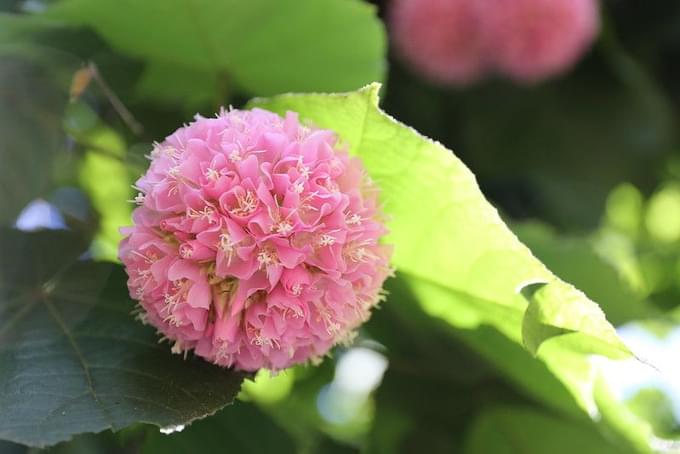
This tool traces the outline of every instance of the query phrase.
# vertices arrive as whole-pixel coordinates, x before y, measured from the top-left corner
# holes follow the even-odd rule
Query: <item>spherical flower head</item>
[[[369,318],[371,310],[382,298],[382,284],[391,271],[389,263],[391,248],[378,242],[386,232],[377,190],[358,159],[348,157],[334,132],[301,125],[296,114],[289,112],[284,118],[262,109],[222,111],[215,119],[198,117],[190,125],[180,128],[152,150],[149,170],[135,183],[139,191],[133,226],[122,230],[125,235],[120,247],[120,257],[129,276],[128,285],[131,295],[141,303],[140,317],[174,342],[173,352],[193,352],[216,364],[249,371],[265,368],[275,370],[323,357],[334,344],[350,341],[357,327]]]
[[[485,18],[488,40],[493,51],[493,60],[496,71],[520,82],[533,83],[559,74],[569,69],[589,47],[597,33],[599,20],[597,0],[483,0],[489,3]]]
[[[479,0],[393,0],[388,11],[388,20],[390,28],[390,35],[397,55],[414,69],[435,83],[443,84],[464,85],[476,81],[485,75],[489,68],[487,42],[482,22],[484,18],[483,10],[485,5]]]

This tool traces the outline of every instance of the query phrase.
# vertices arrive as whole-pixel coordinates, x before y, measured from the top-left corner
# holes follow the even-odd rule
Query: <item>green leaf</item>
[[[8,43],[24,41],[33,35],[55,30],[60,28],[59,22],[53,21],[48,18],[36,16],[31,16],[24,14],[17,14],[0,12],[0,43],[7,45]]]
[[[550,284],[532,284],[522,288],[522,293],[528,300],[529,304],[524,314],[522,326],[522,334],[524,345],[533,354],[537,354],[539,347],[546,341],[556,336],[579,333],[583,337],[588,336],[587,344],[584,348],[584,353],[591,351],[611,357],[623,359],[631,355],[627,348],[623,348],[614,328],[608,323],[602,310],[588,299],[585,294],[570,285],[558,281]]]
[[[385,37],[382,24],[375,14],[375,8],[357,0],[230,0],[217,2],[209,0],[147,0],[142,2],[134,0],[63,0],[51,10],[50,15],[78,25],[86,25],[93,28],[121,52],[168,65],[177,64],[181,67],[227,75],[237,86],[253,93],[270,94],[292,91],[323,91],[352,89],[382,77],[384,69]]]
[[[593,427],[578,421],[570,421],[527,408],[519,407],[498,407],[483,412],[474,423],[468,437],[465,454],[542,454],[546,453],[557,454],[625,454],[631,452],[609,442]]]
[[[231,402],[238,391],[244,375],[213,366],[196,358],[184,360],[171,354],[168,346],[158,344],[154,331],[134,320],[131,314],[134,304],[128,297],[123,270],[115,265],[76,260],[87,245],[68,232],[44,232],[29,234],[3,229],[0,235],[0,398],[0,438],[33,446],[46,446],[71,438],[74,434],[110,429],[117,430],[136,422],[148,422],[162,427],[188,423],[213,413]]]
[[[161,434],[158,430],[150,431],[140,450],[141,454],[164,454],[168,453],[189,454],[200,452],[232,452],[242,454],[250,454],[271,453],[284,454],[297,452],[295,444],[291,437],[265,414],[254,405],[242,402],[237,403],[221,411],[217,414],[207,419],[196,423],[178,433],[167,435]]]
[[[143,102],[154,102],[164,106],[181,106],[185,111],[193,113],[216,102],[222,102],[218,88],[218,75],[215,71],[198,69],[174,63],[169,63],[157,61],[149,61],[146,66],[142,75],[135,88],[135,94]]]
[[[548,323],[543,324],[542,319],[549,319],[553,314],[550,313],[550,303],[555,300],[547,299],[546,303],[545,293],[541,292],[546,284],[538,283],[540,284],[531,284],[522,289],[522,293],[527,299],[529,303],[524,315],[524,319],[522,325],[522,335],[524,346],[534,355],[536,355],[541,344],[552,337],[576,332],[567,328],[554,326]],[[541,293],[537,297],[536,293]]]
[[[407,280],[422,309],[431,316],[441,319],[457,331],[465,333],[489,325],[516,345],[522,345],[522,325],[530,334],[536,324],[569,333],[557,336],[544,336],[538,358],[567,389],[573,400],[583,413],[597,415],[593,384],[598,372],[588,356],[598,354],[618,358],[631,356],[629,350],[619,339],[597,305],[571,286],[559,280],[514,236],[483,196],[472,174],[450,151],[386,115],[377,107],[379,85],[373,84],[357,92],[334,94],[284,95],[268,99],[256,99],[249,105],[282,113],[289,110],[300,112],[301,117],[319,126],[334,129],[353,153],[362,159],[370,175],[382,189],[385,210],[391,216],[389,242],[395,244],[393,263]],[[527,391],[533,392],[537,382],[534,376],[517,371],[504,357],[505,352],[490,350],[482,337],[463,334],[464,339],[504,370]],[[537,311],[526,312],[528,303],[519,291],[531,283],[544,283]],[[564,411],[564,402],[552,400],[549,393],[536,393],[538,397]]]

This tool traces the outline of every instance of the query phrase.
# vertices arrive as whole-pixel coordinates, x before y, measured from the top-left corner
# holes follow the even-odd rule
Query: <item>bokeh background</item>
[[[444,69],[464,58],[490,59],[497,46],[473,48],[478,16],[439,0],[411,0],[419,10],[435,9],[426,25],[397,27],[392,8],[409,1],[310,0],[194,1],[1,0],[0,5],[0,219],[24,229],[69,227],[93,238],[92,256],[115,261],[119,227],[129,223],[134,178],[143,171],[149,147],[197,114],[211,115],[222,106],[242,107],[249,98],[293,91],[348,91],[377,80],[383,82],[383,110],[448,147],[476,174],[481,188],[516,233],[549,268],[597,301],[625,340],[649,365],[637,360],[603,365],[611,392],[628,409],[619,416],[634,430],[642,431],[657,451],[680,452],[673,440],[680,436],[680,285],[680,3],[674,0],[595,0],[597,29],[559,70],[526,81],[493,69],[483,76],[442,80],[424,69],[422,60],[442,59]],[[272,377],[264,373],[246,383],[236,406],[170,436],[140,425],[114,435],[83,436],[50,452],[272,452],[290,449],[304,452],[557,453],[613,453],[646,452],[587,420],[562,413],[527,389],[526,382],[545,387],[551,377],[540,366],[528,367],[529,354],[504,341],[502,334],[486,327],[453,333],[419,310],[399,274],[388,283],[389,298],[362,329],[355,347],[339,350],[319,367],[297,367]],[[559,52],[559,20],[544,35],[528,26],[505,30],[507,40],[525,30],[528,62],[543,40],[558,40],[546,51]],[[0,442],[0,452],[25,452],[24,448]],[[489,346],[485,352],[474,347],[481,342]],[[534,21],[530,12],[517,20]]]

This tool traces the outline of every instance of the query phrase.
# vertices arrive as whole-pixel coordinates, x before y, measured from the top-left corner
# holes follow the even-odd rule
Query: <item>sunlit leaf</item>
[[[531,353],[536,354],[540,346],[546,341],[554,337],[571,333],[589,337],[583,352],[587,353],[588,349],[613,358],[627,358],[631,353],[621,346],[619,338],[614,328],[608,323],[602,310],[588,299],[585,294],[570,285],[560,282],[552,285],[540,284],[533,284],[522,288],[522,292],[529,302],[522,324],[522,335],[524,344]]]
[[[408,281],[421,306],[427,313],[446,322],[456,329],[472,330],[488,324],[516,344],[522,345],[522,326],[542,325],[571,333],[542,339],[539,359],[566,388],[582,411],[593,416],[598,412],[592,385],[597,373],[588,358],[592,353],[620,358],[631,356],[597,305],[571,286],[557,279],[512,233],[501,220],[496,211],[484,198],[471,172],[448,150],[384,114],[377,107],[378,85],[372,85],[356,92],[340,94],[283,95],[275,98],[255,100],[251,105],[282,113],[287,110],[298,111],[302,118],[337,131],[352,153],[362,158],[370,175],[382,189],[385,209],[391,216],[391,233],[387,241],[395,244],[394,264]],[[525,313],[529,302],[518,292],[531,283],[542,283],[543,300],[539,305],[540,311]],[[500,367],[513,367],[505,363],[503,351],[489,351],[480,338],[468,337],[467,341]],[[510,376],[529,391],[537,383],[534,377],[517,372]],[[546,394],[540,397],[559,406]]]
[[[233,401],[244,375],[219,368],[195,358],[185,360],[171,354],[168,346],[159,344],[153,330],[136,321],[131,314],[134,304],[127,296],[124,272],[115,265],[75,260],[87,246],[80,238],[66,232],[44,232],[29,234],[3,229],[0,234],[0,394],[0,438],[33,446],[51,445],[80,433],[120,429],[136,422],[147,422],[163,427],[187,423],[211,414]]]

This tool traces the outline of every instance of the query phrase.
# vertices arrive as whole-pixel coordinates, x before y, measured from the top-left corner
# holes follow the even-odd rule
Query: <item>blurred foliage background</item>
[[[394,117],[452,149],[475,174],[485,195],[495,204],[523,242],[560,277],[576,285],[601,305],[610,321],[624,330],[634,328],[662,342],[674,337],[680,322],[680,164],[678,128],[680,101],[680,3],[673,0],[606,0],[600,3],[601,31],[589,53],[568,73],[537,84],[520,85],[498,77],[463,88],[435,86],[394,57],[383,21],[390,2],[349,0],[144,0],[1,1],[0,15],[0,221],[13,222],[31,200],[48,200],[64,224],[94,240],[93,256],[115,261],[119,226],[129,223],[134,178],[143,171],[150,146],[199,113],[210,116],[221,106],[241,106],[251,97],[294,91],[347,91],[378,79],[384,82],[383,108]],[[290,452],[571,453],[641,452],[589,420],[559,410],[530,393],[486,355],[471,348],[473,336],[512,358],[528,383],[545,387],[546,373],[490,327],[452,333],[408,301],[413,298],[398,273],[388,284],[389,298],[362,329],[355,347],[338,351],[319,367],[299,367],[272,377],[262,373],[244,385],[238,404],[169,436],[141,424],[114,434],[87,435],[46,450],[50,452]],[[652,379],[617,396],[628,408],[627,423],[649,433],[653,450],[680,452],[672,440],[680,435],[678,391],[651,372]],[[25,452],[27,448],[0,442],[0,452]],[[631,371],[615,370],[613,382]]]

